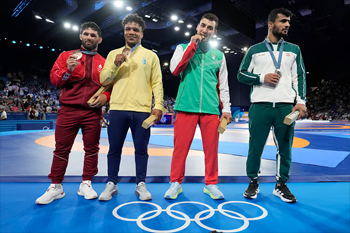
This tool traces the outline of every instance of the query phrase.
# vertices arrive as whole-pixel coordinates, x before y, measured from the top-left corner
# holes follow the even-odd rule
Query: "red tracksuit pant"
[[[219,134],[217,131],[219,124],[219,120],[218,115],[208,114],[194,113],[178,112],[176,118],[174,128],[174,149],[172,158],[171,171],[170,177],[172,182],[178,182],[181,184],[185,174],[186,159],[194,136],[197,125],[200,127],[204,152],[205,158],[205,183],[206,185],[218,183],[218,148]]]
[[[82,131],[84,148],[85,153],[83,171],[83,180],[91,180],[93,176],[97,174],[98,170],[97,166],[98,162],[99,143],[102,123],[102,116],[101,109],[82,109],[63,106],[59,110],[56,124],[55,135],[56,146],[54,152],[52,164],[51,168],[51,172],[48,177],[54,183],[62,183],[67,167],[70,152],[79,129]]]

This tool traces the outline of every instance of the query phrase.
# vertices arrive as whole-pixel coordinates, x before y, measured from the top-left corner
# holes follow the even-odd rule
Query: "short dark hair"
[[[287,9],[283,8],[278,8],[274,9],[269,13],[268,18],[268,22],[275,22],[275,21],[278,16],[278,14],[281,14],[287,17],[291,17],[293,15],[291,11]]]
[[[138,14],[134,13],[135,14],[130,14],[126,15],[122,21],[122,25],[124,28],[126,24],[130,22],[135,22],[139,24],[141,27],[143,32],[145,30],[146,26],[146,24],[142,17],[138,16]]]
[[[207,13],[203,15],[201,19],[201,21],[204,17],[205,18],[211,21],[215,21],[215,30],[217,30],[219,22],[219,20],[217,16],[215,14],[211,13]]]
[[[93,30],[97,31],[97,32],[100,38],[102,35],[102,34],[101,30],[98,25],[94,22],[86,22],[82,24],[80,28],[80,34],[82,34],[85,29],[90,28]]]

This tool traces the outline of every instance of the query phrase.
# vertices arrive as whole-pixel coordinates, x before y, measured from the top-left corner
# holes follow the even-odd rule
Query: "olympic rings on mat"
[[[253,203],[241,201],[230,201],[221,203],[216,209],[204,203],[191,201],[187,201],[174,203],[170,205],[165,209],[163,209],[157,204],[150,202],[146,202],[136,201],[122,204],[116,207],[112,212],[115,217],[121,220],[128,221],[135,221],[140,228],[145,231],[153,232],[168,233],[181,231],[185,229],[190,225],[191,221],[195,221],[198,226],[211,231],[215,230],[221,232],[238,232],[246,229],[249,225],[249,221],[259,220],[265,218],[268,214],[267,210],[261,206]],[[142,222],[148,220],[155,218],[165,211],[172,218],[185,221],[185,222],[182,226],[175,229],[169,230],[157,230],[146,227]],[[201,221],[211,218],[215,213],[217,211],[227,217],[234,219],[243,221],[243,225],[240,227],[235,229],[225,230],[212,228],[203,224]],[[123,207],[132,204],[146,204],[151,205],[156,207],[158,209],[154,210],[148,211],[139,215],[136,219],[127,218],[123,217],[118,214],[118,210]],[[233,203],[241,203],[255,206],[262,210],[262,214],[257,217],[249,218],[235,211],[227,209],[223,209],[224,206]],[[187,214],[180,211],[172,210],[173,207],[182,204],[195,204],[204,206],[209,209],[198,212],[192,220]],[[208,212],[210,213],[206,216],[201,218],[201,216]],[[172,214],[175,213],[182,216],[182,217]],[[151,216],[144,218],[144,217],[149,215],[152,214]]]

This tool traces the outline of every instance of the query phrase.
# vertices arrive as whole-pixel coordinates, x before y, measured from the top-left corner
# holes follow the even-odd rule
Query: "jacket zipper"
[[[202,53],[202,64],[201,79],[201,88],[200,101],[199,112],[201,113],[202,100],[203,88],[203,78],[204,62],[204,53]]]
[[[87,56],[85,56],[84,72],[85,73],[84,75],[85,81],[84,92],[83,94],[84,98],[82,98],[83,102],[82,105],[83,105],[87,104],[85,103],[86,91],[87,90],[89,81],[87,81],[88,79],[88,77],[85,77],[87,72],[86,71],[87,67],[88,69],[87,64]],[[91,72],[90,70],[91,79],[93,82],[93,77],[92,73],[93,69],[92,70],[93,64],[93,57],[89,58],[92,59],[91,62]]]

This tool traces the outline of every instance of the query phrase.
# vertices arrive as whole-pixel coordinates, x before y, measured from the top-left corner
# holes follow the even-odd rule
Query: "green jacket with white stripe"
[[[297,45],[285,41],[283,51],[281,64],[280,68],[282,75],[277,85],[273,86],[268,84],[264,84],[264,76],[269,73],[274,73],[276,69],[270,54],[264,42],[264,41],[250,47],[246,53],[240,66],[237,76],[239,81],[252,86],[251,90],[250,99],[252,103],[260,102],[283,103],[292,103],[305,104],[306,100],[306,77],[304,64],[300,49]],[[279,50],[281,45],[281,41],[278,43],[271,43],[266,37],[266,39],[274,54],[277,62],[278,60]]]
[[[228,83],[228,76],[225,57],[223,53],[217,49],[210,47],[209,43],[202,42],[198,45],[195,43],[191,42],[187,44],[181,44],[177,46],[170,63],[170,70],[175,76],[180,75],[181,79],[176,99],[175,110],[193,113],[202,113],[220,115],[220,107],[223,112],[231,112],[230,107],[230,101]]]

